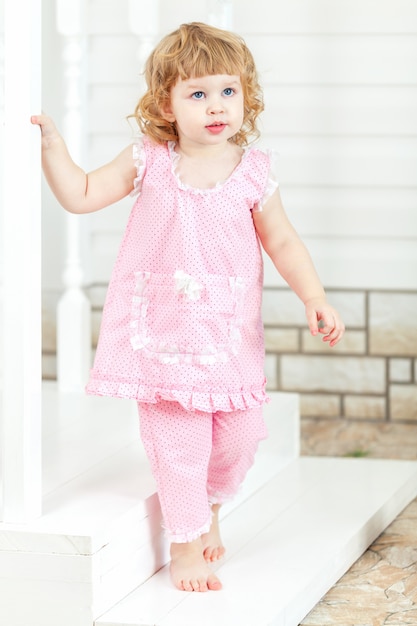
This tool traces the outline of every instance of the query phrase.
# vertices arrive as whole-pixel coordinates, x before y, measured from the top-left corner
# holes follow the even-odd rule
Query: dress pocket
[[[132,310],[130,326],[132,349],[141,351],[147,357],[166,364],[188,363],[211,364],[228,361],[232,355],[237,355],[241,341],[242,308],[244,284],[242,278],[213,275],[193,277],[180,270],[171,275],[141,271],[135,272],[135,290],[132,300]]]

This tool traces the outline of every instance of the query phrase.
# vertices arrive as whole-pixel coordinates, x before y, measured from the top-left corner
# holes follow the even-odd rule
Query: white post
[[[2,241],[3,224],[2,223],[4,206],[3,205],[4,173],[4,164],[5,160],[4,147],[4,136],[5,114],[4,108],[5,104],[4,83],[4,75],[5,71],[4,58],[5,53],[4,30],[4,0],[0,0],[0,244]],[[4,272],[2,252],[0,248],[0,329],[4,328],[3,321],[3,280]],[[3,383],[2,385],[3,373],[3,368],[2,347],[0,343],[0,403],[1,403]],[[1,422],[2,409],[0,412],[0,424]],[[0,443],[0,455],[1,453],[1,441]],[[1,464],[1,455],[0,462]]]
[[[82,266],[81,243],[81,221],[85,218],[67,213],[66,218],[66,256],[63,280],[65,291],[58,304],[57,315],[57,374],[59,390],[65,392],[83,392],[86,384],[91,364],[91,310],[90,303],[82,288],[84,275]],[[80,0],[57,0],[57,30],[64,38],[63,60],[65,84],[63,133],[72,156],[77,163],[81,164],[84,156],[82,147],[84,104],[83,65],[85,61],[85,41],[83,12],[85,3]]]
[[[41,467],[41,265],[40,138],[39,128],[30,125],[30,115],[41,111],[41,0],[4,0],[4,99],[3,162],[1,250],[3,270],[3,324],[1,340],[1,352],[3,375],[3,388],[0,443],[2,460],[3,497],[2,520],[6,522],[24,522],[41,514],[42,494]]]

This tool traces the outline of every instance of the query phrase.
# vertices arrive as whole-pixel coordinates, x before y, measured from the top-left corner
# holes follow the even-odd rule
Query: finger
[[[324,311],[320,317],[319,329],[322,334],[328,334],[332,332],[335,328],[337,324],[335,317],[331,311]]]
[[[342,338],[345,330],[343,325],[338,325],[336,328],[325,337],[324,336],[323,341],[329,342],[330,347],[332,347],[336,345]]]
[[[50,125],[50,120],[44,113],[40,114],[32,115],[30,119],[32,124],[41,126],[41,131],[44,126]]]
[[[311,312],[307,312],[307,321],[310,331],[313,336],[317,335],[319,331],[319,325],[316,311],[314,310]]]

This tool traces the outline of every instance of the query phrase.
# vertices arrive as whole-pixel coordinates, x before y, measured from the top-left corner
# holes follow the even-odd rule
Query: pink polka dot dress
[[[139,193],[131,213],[111,278],[105,303],[97,351],[87,390],[91,394],[128,398],[147,403],[169,400],[178,402],[186,409],[208,412],[231,411],[259,406],[266,400],[265,389],[263,327],[260,314],[263,278],[262,254],[252,218],[252,210],[261,210],[262,204],[277,186],[270,176],[271,155],[253,147],[246,149],[240,162],[228,179],[209,189],[197,189],[183,184],[176,173],[178,158],[174,143],[156,144],[145,138],[133,146],[138,175],[134,185]]]

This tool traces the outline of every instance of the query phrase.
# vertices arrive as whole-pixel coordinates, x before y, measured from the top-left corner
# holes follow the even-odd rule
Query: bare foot
[[[195,591],[204,592],[210,590],[220,590],[222,586],[221,582],[208,566],[203,556],[201,537],[197,540],[187,543],[171,543],[171,561],[170,568],[171,578],[174,584],[178,589],[186,591]]]
[[[219,522],[218,516],[221,505],[215,503],[212,507],[212,521],[210,529],[208,533],[202,535],[203,554],[204,558],[207,562],[213,562],[222,558],[225,553],[225,548],[222,543],[220,535]]]

